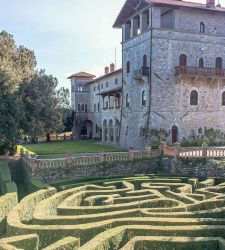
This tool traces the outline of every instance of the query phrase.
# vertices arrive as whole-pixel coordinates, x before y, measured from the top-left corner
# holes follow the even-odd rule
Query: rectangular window
[[[96,112],[96,104],[94,104],[94,112]]]
[[[108,82],[106,82],[106,88],[108,88]]]

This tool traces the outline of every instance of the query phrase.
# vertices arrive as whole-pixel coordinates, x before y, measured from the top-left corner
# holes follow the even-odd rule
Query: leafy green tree
[[[68,109],[68,114],[64,123],[64,132],[71,132],[73,127],[75,115],[75,111],[69,110]]]
[[[21,86],[20,93],[21,93],[24,113],[23,118],[21,125],[22,130],[28,135],[35,141],[38,135],[45,134],[49,139],[49,134],[56,132],[62,131],[64,122],[64,110],[67,109],[69,104],[67,96],[68,90],[64,89],[57,90],[57,85],[58,83],[56,78],[50,75],[47,75],[43,69],[34,75],[31,81]]]
[[[25,81],[29,81],[34,73],[36,64],[34,53],[23,46],[17,47],[13,38],[13,36],[4,31],[0,33],[0,139],[0,151],[4,151],[4,148],[8,148],[12,149],[19,135],[20,130],[18,126],[21,118],[21,100],[18,94],[18,89]]]

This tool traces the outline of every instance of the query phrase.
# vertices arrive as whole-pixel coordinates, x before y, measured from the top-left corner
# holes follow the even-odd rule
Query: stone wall
[[[197,178],[204,177],[225,177],[225,160],[223,159],[212,159],[198,158],[186,159],[188,158],[183,159],[179,159],[177,163],[176,164],[174,158],[170,157],[163,159],[163,165],[164,173],[166,174],[184,176],[199,177]]]
[[[133,174],[153,174],[157,173],[160,168],[160,160],[158,157],[153,159],[144,159],[125,162],[109,162],[111,163],[103,162],[103,163],[90,166],[76,166],[75,168],[69,169],[61,168],[63,169],[49,169],[45,171],[41,171],[40,175],[39,173],[35,174],[36,178],[41,178],[44,182],[48,182],[67,179],[72,179],[80,177],[108,176],[132,175]]]

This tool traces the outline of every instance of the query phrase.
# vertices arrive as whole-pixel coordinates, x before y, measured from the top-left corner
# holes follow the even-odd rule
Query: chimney
[[[110,73],[114,72],[115,70],[115,66],[113,62],[111,65],[110,63]]]
[[[209,8],[215,8],[215,0],[206,0],[206,7]]]
[[[105,67],[105,75],[109,74],[109,67]]]

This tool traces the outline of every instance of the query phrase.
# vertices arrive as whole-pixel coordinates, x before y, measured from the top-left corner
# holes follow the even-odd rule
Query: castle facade
[[[115,70],[113,64],[105,68],[105,75],[98,78],[83,72],[71,76],[72,98],[73,108],[76,112],[76,119],[74,129],[75,136],[79,138],[83,136],[92,137],[101,137],[102,141],[132,147],[142,146],[149,142],[160,138],[172,143],[186,139],[191,139],[194,135],[201,136],[206,128],[212,128],[225,132],[225,70],[224,66],[225,56],[225,9],[215,4],[214,0],[207,0],[206,4],[193,3],[176,0],[127,0],[114,23],[114,28],[119,28],[123,30],[122,45],[122,69]]]

